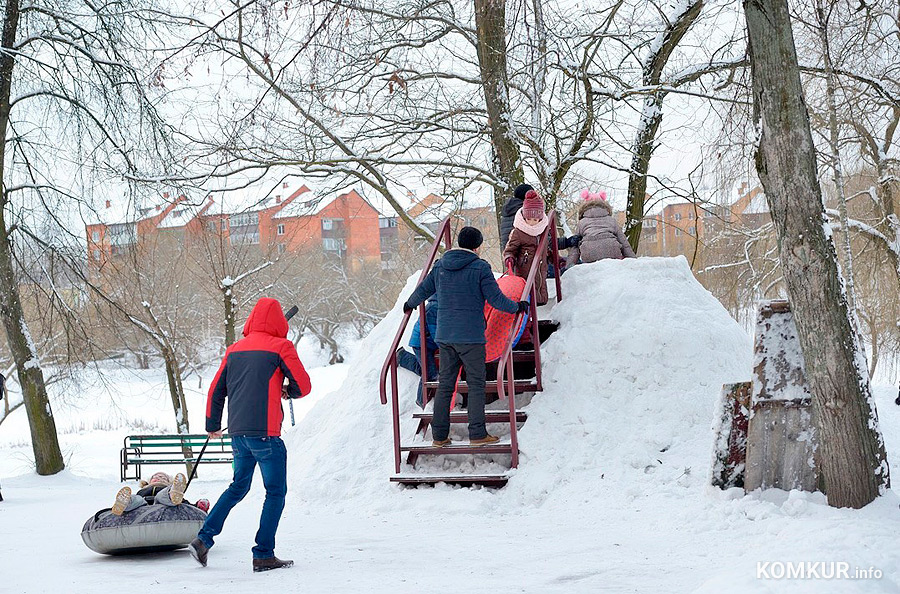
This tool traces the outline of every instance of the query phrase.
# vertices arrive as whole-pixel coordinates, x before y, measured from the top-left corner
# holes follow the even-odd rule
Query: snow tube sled
[[[492,362],[498,360],[502,355],[516,315],[495,309],[486,303],[484,312],[486,323],[486,362]],[[522,294],[526,284],[526,279],[508,273],[497,280],[499,286],[503,294],[508,298],[517,302],[523,299]],[[523,316],[520,326],[517,330],[513,345],[517,344],[523,333],[528,317],[527,313]]]
[[[193,505],[183,504],[176,506],[168,506],[155,504],[141,507],[120,516],[113,515],[108,509],[99,511],[85,522],[81,535],[87,547],[98,553],[114,555],[170,551],[186,547],[196,536],[205,521],[207,514]]]

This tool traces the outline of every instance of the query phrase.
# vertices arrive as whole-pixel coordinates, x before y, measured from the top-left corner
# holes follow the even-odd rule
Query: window
[[[121,224],[116,224],[108,226],[108,232],[111,246],[127,246],[136,243],[135,225],[132,223],[125,223]]]
[[[228,227],[228,220],[223,218],[220,222],[220,227],[222,230],[226,230]]]
[[[258,225],[259,221],[259,215],[255,211],[250,213],[242,213],[231,215],[229,217],[229,223],[232,228],[234,227],[253,226]]]
[[[100,239],[100,235],[99,231],[94,230],[96,231],[92,231],[92,241],[96,243],[97,241],[98,243]]]
[[[649,234],[641,241],[644,241],[648,243],[656,243],[657,241],[657,236],[654,232],[653,234]]]
[[[657,226],[657,220],[655,219],[645,219],[642,224],[642,228],[651,228],[655,229]]]
[[[230,228],[230,239],[232,245],[259,244],[259,216],[257,212],[241,213],[228,216],[228,224]]]
[[[689,226],[689,234],[691,235],[696,236],[696,228],[695,226],[691,226],[690,228]]]
[[[678,221],[682,220],[682,216],[680,213],[676,213],[674,216],[674,220],[677,221]]]
[[[282,243],[278,243],[280,244],[277,244],[277,252],[279,255],[284,253],[286,249],[286,245]]]
[[[207,223],[207,227],[208,231],[213,233],[216,232],[218,226],[216,221],[212,220],[214,221],[208,221]]]
[[[692,220],[696,217],[695,216],[693,212],[690,212],[688,218],[690,219],[688,220]]]
[[[341,240],[332,238],[323,238],[323,249],[326,251],[340,252],[343,248],[343,243]]]
[[[332,219],[322,219],[322,229],[325,230],[332,230],[334,225],[334,223]]]
[[[100,250],[96,249],[93,252],[93,254],[94,260],[99,262],[101,259],[101,254]]]
[[[683,232],[680,228],[675,228],[675,237],[680,236],[684,233]]]
[[[394,217],[380,217],[379,220],[379,228],[397,228],[397,219]]]
[[[277,227],[277,235],[284,235],[285,231],[285,229],[284,224],[278,224]]]

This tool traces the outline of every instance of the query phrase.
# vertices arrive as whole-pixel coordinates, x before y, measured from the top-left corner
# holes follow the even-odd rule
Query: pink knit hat
[[[523,217],[527,219],[543,219],[545,215],[545,203],[535,190],[531,190],[526,193],[522,208]]]

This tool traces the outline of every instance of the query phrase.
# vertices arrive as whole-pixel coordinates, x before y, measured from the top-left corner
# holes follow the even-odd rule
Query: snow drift
[[[520,469],[502,492],[486,492],[485,497],[520,498],[533,503],[566,499],[606,486],[624,494],[643,489],[698,487],[706,478],[713,438],[710,428],[716,399],[723,383],[750,378],[751,340],[712,295],[696,281],[683,257],[603,261],[576,267],[563,276],[563,299],[549,313],[561,326],[543,347],[544,390],[528,404],[529,421],[520,430]],[[339,506],[395,507],[390,497],[404,492],[388,482],[393,466],[390,407],[379,404],[378,375],[401,317],[401,305],[415,285],[416,275],[410,279],[392,311],[370,332],[349,364],[350,374],[342,387],[319,404],[287,437],[290,451],[290,480],[295,494],[308,501],[332,501]],[[415,428],[411,418],[417,377],[401,370],[401,431],[404,441],[411,441]],[[456,460],[421,461],[420,466],[466,468],[474,463],[469,455]],[[490,459],[475,463],[491,465]]]

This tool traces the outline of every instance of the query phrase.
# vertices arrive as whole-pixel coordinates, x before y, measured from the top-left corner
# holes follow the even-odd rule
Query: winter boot
[[[172,503],[175,505],[180,505],[184,499],[184,495],[187,483],[187,479],[183,473],[177,473],[174,478],[169,495]]]
[[[442,440],[433,440],[432,445],[433,447],[437,447],[439,448],[452,444],[452,442],[449,436],[446,439]]]
[[[191,555],[201,566],[206,567],[209,548],[198,538],[195,538],[188,546]]]
[[[480,446],[487,445],[495,443],[499,441],[499,437],[488,434],[484,438],[476,439],[470,439],[470,446]]]
[[[253,559],[253,572],[261,572],[275,569],[292,567],[294,563],[292,560],[282,560],[274,557],[263,559]]]
[[[132,497],[132,491],[130,487],[126,486],[120,489],[116,495],[114,504],[111,509],[111,513],[117,516],[121,516],[124,512],[127,506],[131,503]]]

